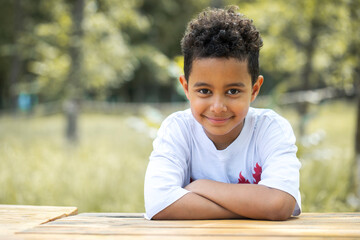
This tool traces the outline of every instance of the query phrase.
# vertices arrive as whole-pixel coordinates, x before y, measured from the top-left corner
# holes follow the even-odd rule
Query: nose
[[[215,112],[213,113],[217,113],[226,112],[227,110],[226,103],[225,105],[224,99],[223,99],[220,97],[215,97],[214,96],[213,101],[210,107],[210,111]]]

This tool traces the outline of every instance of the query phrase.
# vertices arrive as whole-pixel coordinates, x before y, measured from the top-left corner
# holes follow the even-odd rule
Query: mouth
[[[214,117],[204,116],[205,118],[213,124],[216,125],[220,125],[225,123],[229,121],[232,117]]]

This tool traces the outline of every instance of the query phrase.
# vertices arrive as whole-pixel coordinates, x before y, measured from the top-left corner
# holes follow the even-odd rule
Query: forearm
[[[208,180],[198,180],[187,186],[187,189],[216,203],[221,206],[238,215],[250,218],[257,219],[284,220],[290,217],[295,205],[295,199],[289,194],[279,190],[269,188],[265,186],[252,184],[232,184],[224,183]]]
[[[238,215],[199,195],[195,193],[188,193],[160,212],[152,218],[156,220],[175,219],[221,219],[242,218]]]

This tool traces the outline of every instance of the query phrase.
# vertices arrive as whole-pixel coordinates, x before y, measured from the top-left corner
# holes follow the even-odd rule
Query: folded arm
[[[208,219],[231,218],[241,218],[241,216],[254,219],[281,220],[287,220],[291,215],[295,206],[295,199],[289,194],[280,190],[269,188],[265,186],[252,184],[232,184],[203,179],[195,181],[185,187],[190,192],[153,217],[156,219]]]
[[[285,220],[290,217],[294,209],[296,201],[291,195],[283,191],[277,189],[273,189],[262,185],[250,184],[232,184],[202,179],[189,184],[186,188],[190,191],[200,195],[216,203],[232,212],[242,216],[254,219],[281,220]]]
[[[154,216],[153,219],[157,220],[174,219],[225,219],[240,218],[242,217],[224,208],[208,199],[201,196],[195,193],[188,193]]]

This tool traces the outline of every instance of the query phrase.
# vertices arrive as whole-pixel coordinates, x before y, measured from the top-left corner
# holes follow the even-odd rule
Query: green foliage
[[[22,92],[35,94],[39,96],[41,102],[60,100],[75,95],[81,98],[85,97],[104,100],[111,99],[126,101],[161,101],[165,99],[170,102],[176,94],[174,86],[175,79],[173,57],[180,54],[180,42],[186,23],[195,13],[207,6],[209,0],[194,1],[160,1],[124,0],[120,1],[112,0],[93,0],[85,1],[84,14],[81,26],[82,35],[75,35],[74,30],[75,23],[72,14],[75,1],[59,0],[38,0],[37,4],[31,5],[26,1],[18,1],[12,4],[3,2],[4,9],[11,9],[9,18],[13,18],[11,14],[20,16],[18,26],[23,22],[27,22],[23,28],[4,28],[9,35],[14,34],[1,43],[2,49],[1,56],[12,56],[25,64],[21,67],[7,62],[8,68],[13,66],[16,73],[8,83],[15,89],[14,96]],[[80,54],[76,67],[72,61],[71,52],[75,46]],[[170,91],[168,98],[157,93],[163,89]],[[11,91],[4,80],[0,80],[4,85],[6,93]]]
[[[281,83],[283,87],[286,84],[285,92],[291,89],[305,89],[303,85],[308,73],[309,85],[307,88],[315,88],[327,86],[333,86],[337,88],[342,89],[351,87],[353,80],[351,76],[351,72],[354,67],[354,61],[350,59],[351,53],[348,48],[350,39],[349,36],[354,34],[350,27],[351,21],[349,10],[348,1],[327,1],[323,0],[289,1],[282,0],[276,1],[269,1],[260,0],[248,2],[238,1],[241,11],[254,20],[255,24],[261,32],[264,42],[264,46],[261,52],[261,71],[265,76],[265,90],[266,92],[277,87]],[[235,1],[227,1],[227,3],[232,3]]]
[[[146,29],[146,20],[137,14],[134,8],[136,7],[136,1],[117,1],[103,0],[100,8],[98,1],[86,1],[84,12],[84,19],[82,26],[84,33],[82,39],[75,38],[71,36],[72,21],[70,7],[65,1],[53,1],[52,6],[48,6],[51,17],[50,21],[38,23],[35,27],[34,36],[35,40],[35,57],[29,64],[29,70],[37,76],[36,80],[39,86],[39,94],[46,99],[60,99],[64,96],[67,86],[67,79],[70,66],[70,59],[68,50],[72,45],[77,45],[81,48],[83,61],[82,66],[83,67],[80,81],[80,85],[86,91],[96,92],[101,99],[106,97],[106,88],[110,86],[118,86],[132,76],[136,63],[136,59],[131,50],[130,44],[125,40],[126,36],[121,31],[121,26],[124,24],[141,29]]]
[[[181,55],[180,44],[187,22],[198,12],[209,5],[210,0],[201,0],[197,1],[185,0],[175,0],[171,1],[163,0],[147,0],[140,3],[138,9],[148,21],[150,27],[148,31],[141,31],[135,30],[130,26],[124,25],[123,31],[127,33],[129,40],[135,46],[133,54],[135,55],[139,63],[130,82],[123,85],[119,94],[119,89],[111,89],[113,94],[122,100],[136,102],[165,102],[182,101],[185,99],[179,96],[177,89],[178,84],[177,80],[181,72],[178,68],[174,58]]]
[[[201,0],[197,1],[187,0],[89,0],[85,2],[82,38],[74,38],[72,34],[72,23],[71,11],[74,1],[62,0],[38,0],[34,3],[20,0],[12,1],[1,1],[0,62],[0,109],[9,104],[9,98],[14,98],[21,92],[37,94],[40,102],[65,99],[69,87],[67,81],[71,64],[69,49],[74,45],[79,46],[82,51],[81,75],[78,80],[81,89],[79,97],[96,99],[120,101],[175,101],[183,100],[176,92],[178,70],[174,72],[175,58],[181,54],[180,44],[187,22],[205,7],[235,4],[240,6],[240,11],[254,20],[264,39],[264,46],[261,52],[261,72],[265,77],[262,93],[267,93],[330,86],[348,90],[353,87],[355,67],[359,65],[358,51],[360,38],[356,31],[360,27],[357,18],[358,0],[333,0],[277,1]],[[9,24],[8,19],[14,19],[14,24]]]

